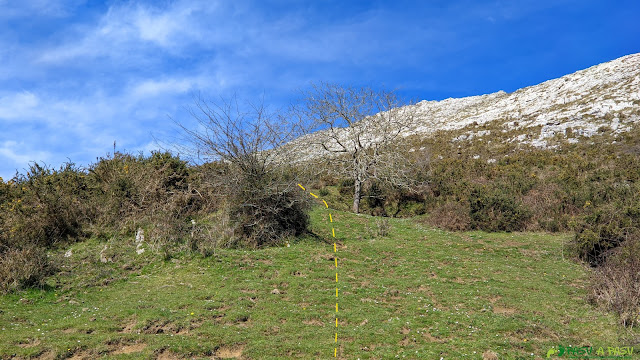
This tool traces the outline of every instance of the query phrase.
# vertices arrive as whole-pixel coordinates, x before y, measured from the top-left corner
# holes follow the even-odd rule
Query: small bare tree
[[[289,235],[298,235],[307,230],[308,218],[306,213],[307,203],[306,198],[299,196],[290,168],[285,161],[286,157],[279,153],[282,146],[298,136],[300,128],[286,118],[268,110],[263,104],[240,103],[235,97],[230,100],[222,99],[216,102],[209,102],[198,97],[190,111],[198,123],[194,129],[178,123],[185,136],[186,146],[181,146],[181,151],[190,154],[192,159],[207,163],[213,172],[208,179],[218,196],[222,197],[235,227],[236,240],[242,241],[241,245],[258,246],[274,243]]]
[[[307,123],[315,133],[305,137],[305,141],[318,146],[331,156],[333,161],[341,164],[340,171],[349,173],[354,182],[353,212],[359,213],[363,187],[366,181],[373,178],[386,181],[397,186],[408,184],[411,177],[410,170],[405,152],[399,150],[399,141],[403,133],[413,121],[415,108],[401,102],[394,92],[376,91],[370,88],[343,87],[335,84],[321,83],[312,85],[312,89],[303,93],[303,102],[293,107],[293,112]]]

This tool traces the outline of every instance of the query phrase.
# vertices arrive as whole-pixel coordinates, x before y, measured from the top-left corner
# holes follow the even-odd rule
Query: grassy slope
[[[115,358],[187,357],[191,358],[238,357],[249,359],[307,358],[332,357],[334,347],[335,283],[332,245],[307,238],[290,246],[252,251],[222,250],[213,258],[182,256],[168,261],[154,260],[149,251],[135,258],[132,238],[112,263],[103,264],[96,260],[105,243],[93,241],[74,245],[67,266],[74,266],[72,271],[57,277],[54,289],[36,290],[0,297],[0,358],[38,356],[49,358],[109,356]],[[502,358],[541,358],[549,348],[559,344],[621,346],[626,335],[616,324],[615,317],[596,310],[584,300],[587,275],[583,266],[562,259],[561,249],[565,236],[534,234],[490,234],[477,232],[458,234],[426,229],[410,220],[391,219],[391,235],[377,238],[374,218],[339,212],[333,216],[341,245],[338,250],[340,280],[338,353],[344,358],[381,359],[396,357],[437,359],[478,358],[487,350],[495,351]],[[311,213],[315,232],[331,239],[326,210],[318,208]],[[111,278],[120,279],[103,286]]]

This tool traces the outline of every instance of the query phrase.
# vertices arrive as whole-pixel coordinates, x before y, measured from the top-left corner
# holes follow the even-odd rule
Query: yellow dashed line
[[[339,291],[338,287],[336,287],[336,315],[335,324],[337,330],[338,322],[337,314],[339,309],[339,305],[338,301]],[[336,284],[338,281],[338,274],[337,270],[338,264],[336,255],[334,258],[334,262],[336,270]],[[329,209],[328,203],[323,199],[321,199],[325,206],[325,208]],[[310,195],[317,199],[320,197],[312,192],[309,192]],[[336,228],[332,227],[332,235],[335,239],[336,236],[335,233],[335,229]],[[337,251],[337,244],[338,243],[334,242],[334,253],[338,252]],[[333,223],[332,213],[330,211],[329,216],[330,222]],[[337,357],[337,346],[334,349],[334,357]],[[305,187],[300,184],[297,185],[304,191],[306,191]],[[336,329],[335,336],[334,340],[337,345],[337,331]]]

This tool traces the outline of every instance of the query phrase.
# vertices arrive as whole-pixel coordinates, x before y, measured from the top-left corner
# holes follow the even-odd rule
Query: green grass
[[[26,291],[0,297],[0,358],[94,358],[102,356],[117,359],[239,357],[246,359],[332,358],[335,345],[335,268],[331,230],[326,209],[317,208],[312,211],[313,231],[324,239],[304,238],[285,247],[248,251],[223,249],[210,258],[182,254],[167,261],[149,251],[136,257],[133,238],[111,247],[113,262],[101,263],[98,258],[106,243],[93,240],[71,246],[73,254],[47,289]],[[567,236],[532,233],[452,233],[428,229],[409,219],[390,219],[390,236],[378,237],[375,218],[339,212],[333,216],[338,242],[339,301],[338,354],[340,358],[359,359],[417,358],[434,359],[480,359],[487,349],[496,352],[500,359],[544,357],[549,348],[559,345],[624,346],[632,334],[618,326],[616,316],[601,312],[586,301],[587,269],[562,257],[561,248]]]

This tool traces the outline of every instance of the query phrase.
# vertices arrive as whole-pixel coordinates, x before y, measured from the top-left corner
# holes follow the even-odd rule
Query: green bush
[[[512,196],[499,188],[490,188],[482,186],[474,188],[471,192],[469,197],[471,226],[473,228],[488,231],[519,231],[523,229],[530,216],[529,211],[517,200]]]
[[[568,245],[570,251],[577,255],[580,259],[587,262],[593,266],[602,265],[613,250],[621,245],[628,239],[640,231],[640,206],[637,204],[632,205],[610,204],[606,204],[593,209],[586,216],[585,214],[576,226],[576,234],[574,238]]]

